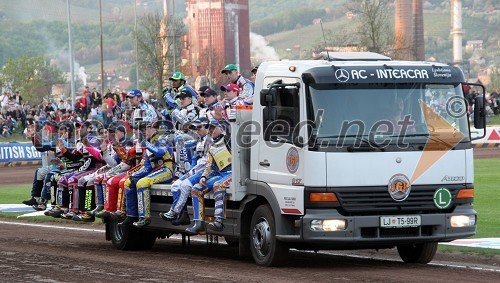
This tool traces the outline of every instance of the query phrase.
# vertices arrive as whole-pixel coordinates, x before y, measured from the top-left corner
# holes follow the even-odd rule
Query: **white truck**
[[[237,110],[236,120],[231,123],[233,180],[226,196],[225,229],[221,232],[207,232],[225,237],[227,244],[239,247],[240,256],[252,256],[258,265],[271,266],[282,263],[290,248],[305,250],[383,249],[396,247],[404,262],[429,263],[437,250],[437,244],[475,235],[477,216],[474,209],[473,160],[469,123],[480,129],[485,127],[484,102],[484,88],[480,85],[471,86],[483,90],[483,96],[477,96],[473,111],[466,103],[463,92],[464,76],[459,68],[434,62],[395,61],[378,54],[364,52],[359,53],[330,53],[325,60],[263,62],[260,66],[256,78],[253,108]],[[142,231],[132,227],[120,228],[115,221],[108,222],[106,236],[118,249],[147,249],[152,247],[156,239],[184,233],[185,226],[174,226],[160,219],[158,213],[169,209],[172,199],[169,185],[154,185],[151,192],[153,222]],[[206,207],[207,222],[213,214],[213,196],[207,196]]]

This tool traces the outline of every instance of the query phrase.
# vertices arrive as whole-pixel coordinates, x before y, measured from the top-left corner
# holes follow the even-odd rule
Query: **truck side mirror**
[[[276,98],[277,92],[276,88],[273,88],[269,89],[265,89],[261,90],[260,95],[260,102],[261,106],[274,106],[278,103],[277,102]]]
[[[485,102],[485,98],[484,94],[481,96],[476,97],[474,105],[474,127],[477,129],[484,129],[486,125],[486,119]]]

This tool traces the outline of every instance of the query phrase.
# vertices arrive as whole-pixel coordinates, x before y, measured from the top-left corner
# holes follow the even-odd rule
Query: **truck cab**
[[[474,208],[473,159],[470,130],[471,122],[478,129],[485,127],[484,96],[477,98],[474,107],[467,105],[462,88],[465,83],[462,71],[456,67],[433,62],[393,61],[389,57],[367,52],[352,53],[330,53],[325,60],[277,61],[260,63],[256,78],[253,106],[236,108],[236,118],[231,124],[233,180],[227,191],[225,229],[212,235],[225,237],[229,244],[238,245],[240,256],[252,256],[257,264],[266,266],[279,265],[285,258],[289,248],[309,250],[334,249],[366,249],[397,248],[403,261],[425,263],[432,260],[439,243],[475,235],[477,218]],[[119,248],[137,248],[140,242],[154,243],[154,239],[184,232],[185,226],[174,226],[156,217],[146,229],[121,228],[112,222],[107,223],[107,237]],[[152,216],[168,209],[172,201],[169,185],[154,185],[152,189]],[[208,195],[206,214],[209,218],[213,213],[213,197]]]

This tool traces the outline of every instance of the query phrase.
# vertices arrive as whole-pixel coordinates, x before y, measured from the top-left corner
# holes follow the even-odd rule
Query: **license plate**
[[[380,217],[380,226],[384,228],[398,228],[413,227],[417,227],[421,225],[421,216],[419,215],[403,215],[401,216],[384,216]]]

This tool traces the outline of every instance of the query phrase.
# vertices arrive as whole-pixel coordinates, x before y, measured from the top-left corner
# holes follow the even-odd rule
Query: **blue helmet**
[[[126,96],[131,98],[135,96],[140,97],[142,97],[142,92],[140,90],[136,89],[133,89],[127,94],[128,95]]]

